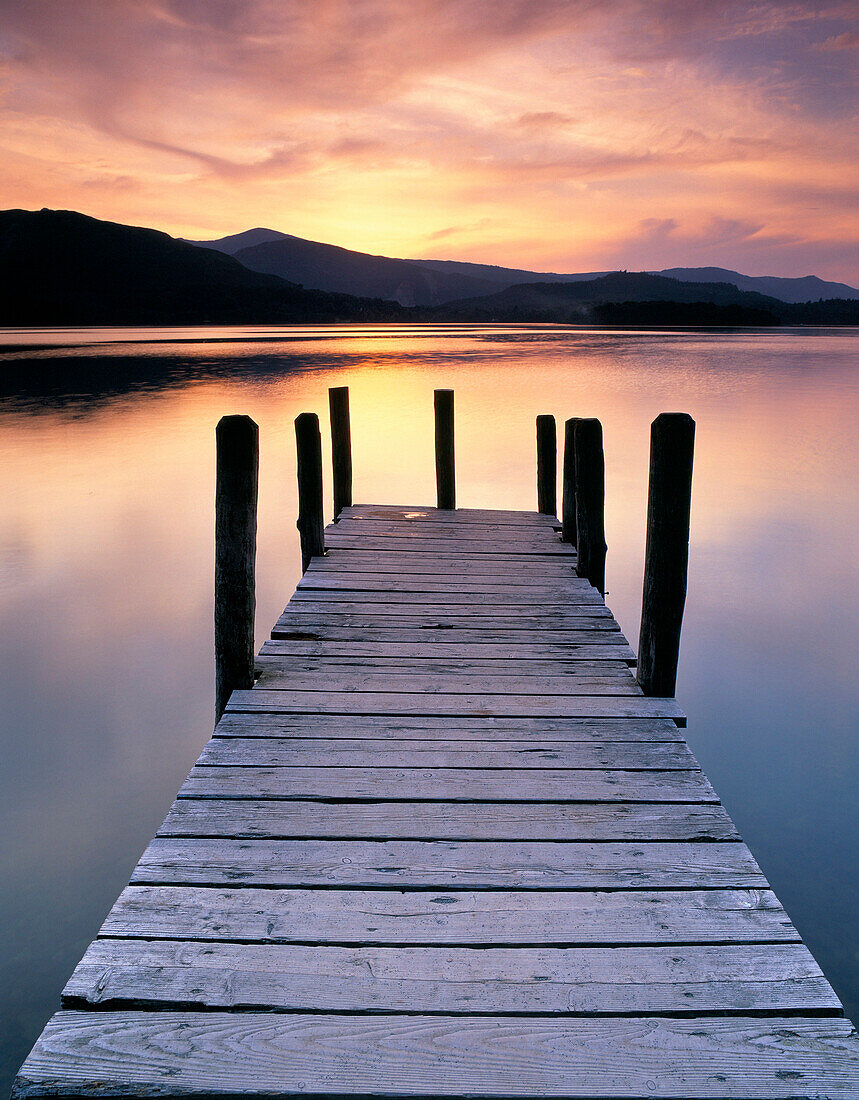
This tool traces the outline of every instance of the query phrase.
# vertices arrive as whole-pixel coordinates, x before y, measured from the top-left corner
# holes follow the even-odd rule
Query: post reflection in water
[[[4,355],[0,380],[0,680],[2,684],[2,906],[0,924],[5,1045],[0,1050],[3,1089],[57,1002],[60,988],[105,915],[210,732],[213,700],[212,620],[215,424],[226,413],[247,413],[260,425],[260,493],[257,574],[257,643],[261,645],[299,578],[293,417],[316,411],[322,424],[327,508],[331,512],[328,386],[350,386],[355,502],[434,503],[433,389],[456,391],[457,502],[461,507],[536,508],[535,415],[596,417],[603,423],[606,455],[607,599],[628,638],[637,640],[643,562],[650,421],[661,411],[686,411],[697,421],[689,586],[677,696],[689,716],[688,741],[785,905],[855,1020],[859,995],[855,840],[859,794],[853,654],[857,638],[857,418],[856,333],[832,330],[749,333],[625,333],[531,327],[244,330],[170,331],[6,332],[0,343],[47,348]]]

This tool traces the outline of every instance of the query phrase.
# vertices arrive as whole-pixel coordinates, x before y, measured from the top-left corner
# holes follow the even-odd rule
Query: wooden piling
[[[317,415],[312,413],[302,413],[295,420],[296,443],[297,447],[298,495],[299,510],[297,524],[300,535],[302,562],[302,570],[306,571],[312,557],[324,555],[323,488],[320,427]]]
[[[686,595],[695,422],[687,413],[662,413],[652,423],[645,565],[637,679],[646,696],[674,697],[682,621]]]
[[[607,547],[605,539],[604,520],[605,485],[603,440],[602,427],[599,420],[591,418],[580,418],[574,427],[574,440],[576,480],[577,573],[588,580],[601,594],[605,595],[605,563]]]
[[[556,515],[557,505],[556,493],[557,479],[557,450],[555,418],[551,414],[537,415],[536,422],[537,452],[537,483],[538,511],[543,514]]]
[[[334,513],[335,523],[343,508],[352,506],[352,469],[351,436],[348,387],[329,388],[329,404],[332,451]]]
[[[562,540],[574,546],[577,545],[575,440],[574,436],[576,424],[580,418],[569,418],[565,423],[563,464],[562,503]]]
[[[215,720],[219,721],[233,690],[252,688],[254,683],[255,556],[256,550],[258,483],[258,427],[250,417],[242,415],[223,416],[216,428],[215,575],[215,606],[214,611],[216,678]]]
[[[436,476],[437,480],[437,505],[439,509],[455,510],[455,458],[454,435],[454,390],[434,390]]]

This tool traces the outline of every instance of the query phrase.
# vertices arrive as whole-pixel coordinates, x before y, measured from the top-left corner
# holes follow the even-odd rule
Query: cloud
[[[845,0],[725,0],[707,5],[678,0],[306,0],[3,0],[0,69],[4,158],[0,165],[0,191],[6,205],[85,205],[93,214],[155,224],[183,235],[215,236],[256,223],[376,252],[409,253],[441,240],[462,260],[478,254],[512,266],[597,267],[621,239],[631,248],[751,255],[775,240],[859,242],[854,203],[857,153],[854,48],[859,36],[856,5]],[[849,275],[844,251],[834,249],[832,274]]]
[[[813,44],[812,48],[819,51],[837,51],[855,49],[859,48],[859,33],[846,31],[839,34],[831,36],[823,41],[819,42]]]

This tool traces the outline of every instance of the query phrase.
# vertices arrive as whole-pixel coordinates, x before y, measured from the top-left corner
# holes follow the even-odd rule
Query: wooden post
[[[215,605],[214,609],[216,684],[215,719],[218,723],[233,690],[253,688],[254,681],[255,554],[256,548],[258,482],[258,426],[248,415],[223,416],[216,428],[215,575]]]
[[[434,390],[436,476],[437,480],[437,505],[439,509],[455,510],[455,459],[454,436],[454,390]]]
[[[562,513],[562,540],[574,546],[577,544],[576,497],[576,472],[574,432],[579,418],[569,418],[565,423],[564,451],[563,456]]]
[[[302,413],[295,420],[297,455],[298,497],[299,511],[297,525],[300,535],[302,562],[302,571],[306,571],[312,558],[324,554],[323,491],[321,440],[318,416],[312,413]]]
[[[586,578],[601,594],[605,595],[605,561],[607,548],[605,538],[604,521],[605,482],[602,426],[598,419],[582,418],[575,424],[574,439],[576,478],[577,549],[578,553],[577,574]]]
[[[538,511],[543,514],[556,515],[557,503],[556,495],[557,479],[557,451],[555,418],[551,415],[538,415],[536,419],[537,449],[537,485]]]
[[[637,679],[646,696],[674,697],[683,613],[686,595],[695,422],[687,413],[662,413],[652,422],[646,548],[642,612],[638,656]]]
[[[350,507],[352,503],[352,470],[351,437],[348,387],[329,388],[329,403],[332,450],[334,512],[335,523],[343,507]]]

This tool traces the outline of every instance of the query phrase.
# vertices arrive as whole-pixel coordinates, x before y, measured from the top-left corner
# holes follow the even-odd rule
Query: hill
[[[646,273],[617,272],[580,282],[526,283],[510,287],[485,297],[447,303],[430,314],[438,320],[570,323],[574,324],[695,325],[859,324],[859,301],[847,301],[789,304],[753,291],[743,291],[726,282],[689,282]]]
[[[742,290],[755,291],[787,303],[799,303],[835,298],[851,300],[859,299],[859,290],[843,283],[826,281],[812,275],[795,278],[787,278],[771,276],[747,276],[735,271],[716,267],[678,268],[666,269],[655,273],[682,281],[699,282],[726,282]]]
[[[255,228],[209,241],[197,241],[182,239],[189,244],[222,252],[228,255],[234,255],[242,249],[255,245],[288,238],[289,235],[278,231],[264,228]]]
[[[260,323],[287,323],[398,319],[402,312],[393,304],[304,290],[277,277],[254,272],[220,251],[196,247],[154,230],[101,221],[75,212],[9,210],[0,212],[0,263],[6,289],[0,300],[0,325],[29,325]]]
[[[542,272],[461,261],[426,259],[398,259],[354,251],[261,227],[215,240],[189,243],[220,250],[237,258],[252,270],[275,274],[310,288],[392,299],[404,305],[433,305],[458,299],[485,295],[506,287],[528,283],[589,282],[613,272],[603,271],[572,273]],[[646,272],[688,283],[726,283],[740,290],[756,292],[790,304],[823,299],[859,299],[859,290],[843,283],[825,281],[815,276],[788,278],[769,276],[749,276],[720,267],[674,268]]]
[[[237,260],[253,271],[272,274],[309,287],[334,292],[393,300],[406,306],[439,304],[450,299],[471,297],[495,290],[496,283],[468,275],[435,271],[409,261],[371,255],[335,246],[293,237],[283,237],[239,249],[234,254]]]

